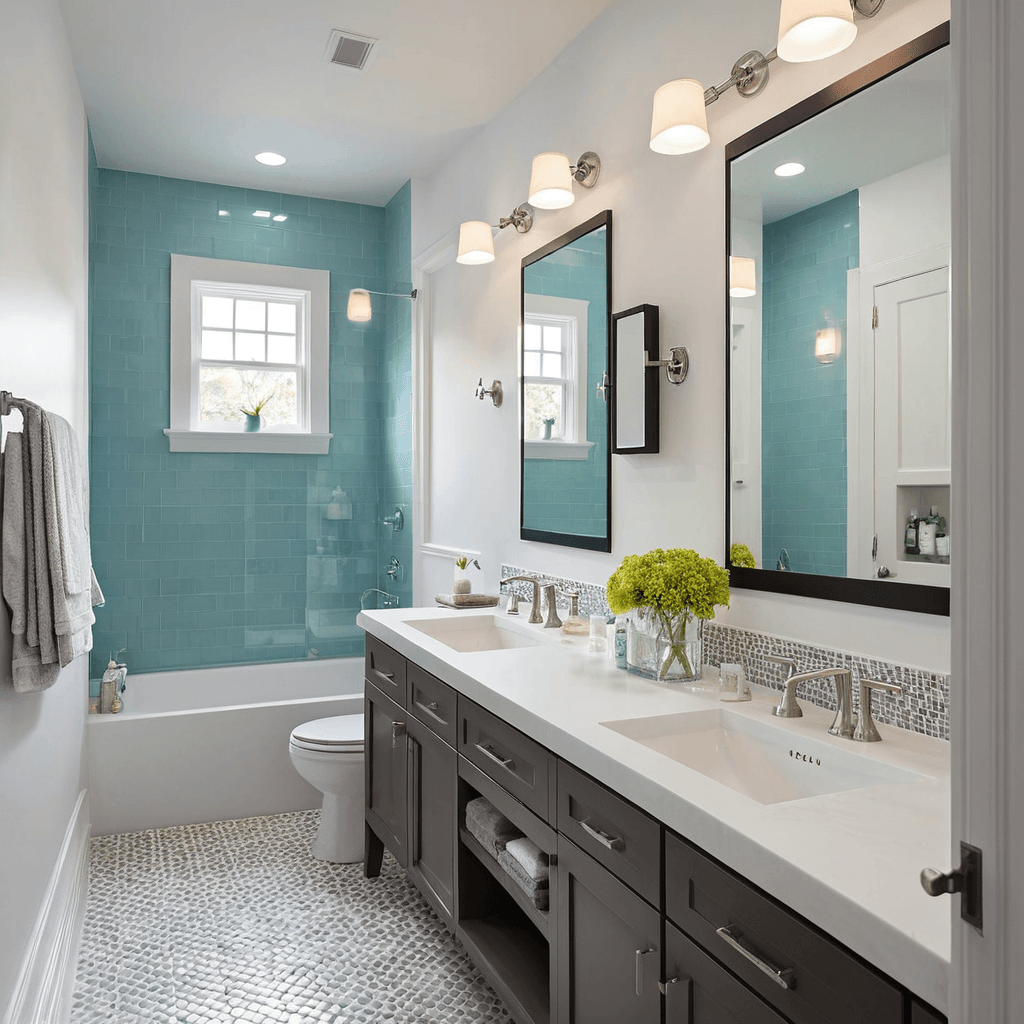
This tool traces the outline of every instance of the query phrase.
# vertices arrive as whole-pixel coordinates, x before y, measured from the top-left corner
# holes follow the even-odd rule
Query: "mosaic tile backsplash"
[[[901,686],[903,693],[897,696],[875,691],[872,701],[872,714],[875,721],[945,740],[949,740],[950,675],[875,659],[870,656],[832,649],[709,621],[703,627],[703,658],[705,665],[717,666],[723,662],[743,663],[748,678],[754,683],[781,690],[786,669],[766,660],[769,654],[791,657],[804,672],[836,665],[852,670],[855,678],[866,677],[888,680]],[[609,612],[604,586],[540,573],[534,570],[502,564],[502,578],[521,574],[543,575],[563,591],[578,590],[581,616]],[[800,688],[799,698],[825,708],[836,710],[835,688],[831,679],[809,681]],[[518,581],[503,588],[505,592],[513,591],[529,601],[532,597],[532,585]],[[854,686],[855,713],[858,689]]]

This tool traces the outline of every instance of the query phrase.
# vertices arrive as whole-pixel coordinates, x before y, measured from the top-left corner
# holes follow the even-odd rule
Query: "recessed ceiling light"
[[[270,166],[278,166],[286,163],[286,157],[275,152],[268,151],[255,154],[255,159],[261,163]]]
[[[287,220],[287,215],[279,214],[273,217],[274,222],[283,222]]]
[[[805,171],[805,166],[797,162],[789,162],[776,167],[774,171],[775,175],[781,177],[788,177],[798,175]]]
[[[264,218],[270,218],[272,212],[263,210],[258,210],[253,213],[253,217]]]
[[[224,217],[230,216],[230,215],[229,211],[225,210],[219,210],[218,213],[219,216]]]

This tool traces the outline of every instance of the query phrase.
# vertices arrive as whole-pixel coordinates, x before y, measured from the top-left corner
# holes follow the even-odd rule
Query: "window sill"
[[[533,440],[524,442],[524,455],[525,459],[550,460],[586,460],[590,449],[594,446],[594,442],[567,442],[556,440]]]
[[[328,454],[330,441],[334,434],[292,433],[265,431],[248,433],[241,431],[200,431],[165,429],[164,434],[169,438],[170,452],[265,453],[283,453],[321,455]]]

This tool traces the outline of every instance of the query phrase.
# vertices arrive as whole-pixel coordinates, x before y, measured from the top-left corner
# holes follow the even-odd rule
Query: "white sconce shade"
[[[545,209],[563,209],[573,204],[574,198],[572,186],[572,175],[568,158],[564,153],[548,153],[537,154],[533,159],[528,202],[536,208]]]
[[[852,44],[857,34],[853,8],[848,0],[781,0],[780,21],[777,48],[778,56],[788,62],[808,62],[827,58],[842,51]]]
[[[754,259],[746,257],[730,257],[730,280],[729,293],[732,298],[744,298],[756,296],[756,268]]]
[[[364,289],[351,289],[349,295],[347,309],[347,317],[349,321],[362,323],[369,322],[372,318],[372,309],[370,293]]]
[[[488,223],[480,221],[467,221],[460,224],[458,253],[456,259],[458,263],[468,265],[479,265],[494,261],[495,257],[493,242],[492,228]]]
[[[841,340],[839,328],[828,328],[816,331],[815,344],[815,356],[818,361],[824,364],[833,363],[841,351]]]
[[[711,140],[708,131],[703,85],[694,79],[679,79],[664,84],[654,94],[650,148],[656,152],[669,155],[679,155],[697,151],[707,146]]]

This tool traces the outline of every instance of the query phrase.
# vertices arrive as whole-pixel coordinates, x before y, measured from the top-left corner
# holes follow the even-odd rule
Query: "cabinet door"
[[[453,923],[454,866],[456,834],[455,817],[457,793],[457,756],[454,750],[420,722],[410,717],[408,721],[408,764],[407,768],[408,818],[408,874],[449,924]]]
[[[407,863],[407,829],[408,811],[406,794],[407,782],[407,715],[402,709],[372,686],[366,685],[365,709],[366,821],[403,868]]]
[[[557,982],[558,1024],[605,1024],[612,1021],[634,1024],[659,1024],[661,1017],[661,999],[659,991],[661,919],[659,913],[563,836],[558,836],[558,873]]]
[[[786,1024],[785,1019],[775,1012],[670,923],[666,923],[666,943],[665,1024]]]

